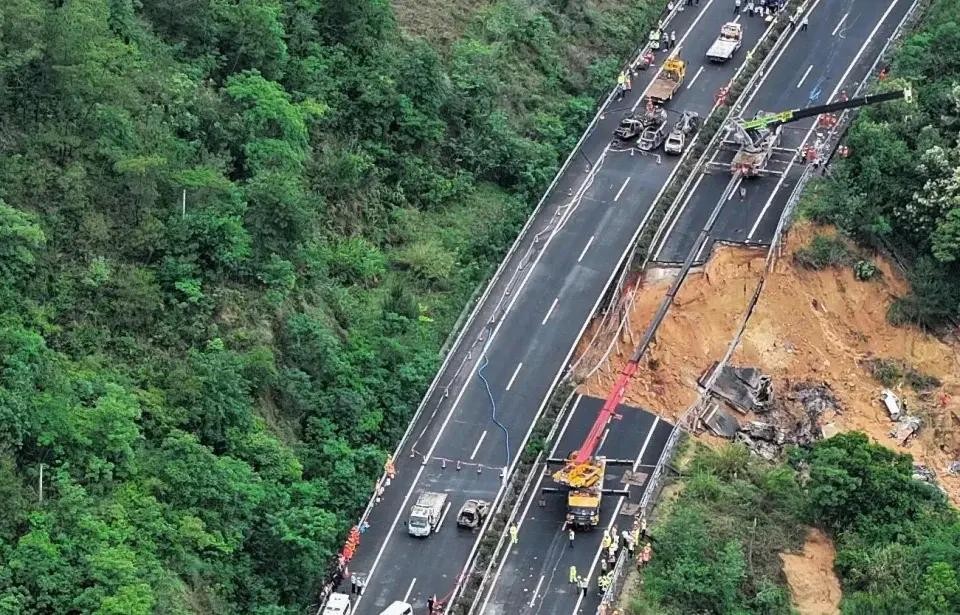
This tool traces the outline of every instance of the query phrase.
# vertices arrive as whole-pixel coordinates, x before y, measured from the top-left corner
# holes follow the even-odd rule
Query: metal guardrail
[[[658,492],[658,485],[678,443],[683,430],[682,425],[692,430],[709,401],[709,392],[724,365],[728,363],[740,341],[750,317],[757,303],[768,273],[771,272],[784,231],[791,221],[806,186],[815,173],[814,167],[807,165],[790,195],[780,218],[772,241],[768,248],[764,270],[736,334],[729,344],[723,357],[702,387],[700,397],[680,418],[671,433],[655,469],[652,473],[640,504],[641,514],[645,514]],[[621,590],[626,577],[624,573],[627,557],[621,552],[614,569],[611,586],[603,597],[598,613],[603,614],[615,601]],[[905,24],[913,18],[917,9],[924,0],[915,0],[892,36],[887,40],[867,74],[876,75],[879,64],[883,61],[891,46],[902,34]],[[838,121],[829,131],[824,141],[829,144],[830,152],[834,149],[856,110],[845,110]],[[861,82],[855,91],[854,97],[874,81],[868,77]]]

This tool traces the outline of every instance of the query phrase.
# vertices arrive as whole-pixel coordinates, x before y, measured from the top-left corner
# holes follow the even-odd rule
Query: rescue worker
[[[652,548],[649,542],[644,545],[641,554],[641,560],[643,565],[648,564],[652,557]]]
[[[599,595],[602,596],[604,595],[611,585],[612,581],[610,572],[598,578],[598,585]]]
[[[589,583],[587,578],[579,577],[578,580],[578,587],[581,593],[581,596],[585,597],[587,592]]]
[[[574,546],[575,532],[573,528],[571,527],[568,532],[569,545],[571,548]]]
[[[603,554],[601,551],[600,561],[601,573],[606,573],[608,568],[607,559]]]
[[[631,559],[634,557],[635,542],[632,534],[624,530],[623,535],[624,542],[627,548],[628,554]]]
[[[754,0],[748,0],[747,4],[746,5],[746,10],[750,17],[754,17],[755,15],[755,5],[753,1]]]
[[[647,522],[645,517],[642,517],[641,520],[639,530],[635,532],[635,537],[634,535],[635,542],[639,542],[639,537],[647,538]]]
[[[625,71],[621,71],[618,76],[617,85],[617,101],[622,100],[623,97],[626,90],[626,76]]]
[[[676,45],[676,40],[677,42],[676,36],[676,32],[677,31],[673,30],[670,35],[671,41],[671,48],[674,48]]]
[[[660,46],[660,38],[658,29],[652,29],[649,36],[648,41],[652,50],[659,50]]]
[[[808,16],[806,14],[801,21],[801,27],[800,29],[803,33],[803,31],[807,31],[809,22]]]
[[[511,542],[511,545],[516,545],[518,542],[518,535],[519,529],[516,522],[511,525],[509,530]]]
[[[436,603],[436,597],[435,595],[427,599],[428,613],[432,614],[434,610]]]
[[[601,545],[601,549],[608,549],[612,541],[610,535],[605,531],[602,538]]]
[[[735,15],[739,13],[740,13],[741,5],[741,0],[735,0],[734,7],[734,13]]]
[[[578,578],[577,570],[575,565],[571,565],[569,569],[569,582],[572,584],[576,583]]]

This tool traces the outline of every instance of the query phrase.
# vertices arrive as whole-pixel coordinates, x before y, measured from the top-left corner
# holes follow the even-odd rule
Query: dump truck
[[[683,82],[685,75],[686,62],[678,57],[671,57],[664,62],[659,73],[647,91],[647,95],[654,103],[661,104],[671,99]]]
[[[688,137],[692,136],[699,128],[700,122],[700,116],[696,112],[684,111],[681,117],[677,122],[664,143],[664,149],[667,154],[677,155],[681,154],[687,142]]]
[[[418,537],[425,537],[438,530],[447,499],[447,493],[423,492],[418,498],[411,511],[407,526],[409,534]]]
[[[706,57],[713,62],[725,62],[731,58],[740,47],[742,43],[742,24],[735,22],[729,22],[722,26],[721,31],[718,37],[710,47],[706,53]]]
[[[489,513],[490,505],[488,501],[473,499],[468,499],[463,505],[460,510],[457,517],[457,522],[458,526],[473,529],[479,527],[483,522]]]

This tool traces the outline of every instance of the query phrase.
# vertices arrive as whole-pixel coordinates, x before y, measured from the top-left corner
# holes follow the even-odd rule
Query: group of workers
[[[629,558],[634,559],[636,547],[644,540],[644,544],[637,559],[637,566],[639,570],[652,559],[652,547],[650,542],[652,538],[647,531],[647,522],[645,516],[640,516],[634,523],[633,529],[620,531],[616,525],[605,530],[601,538],[599,560],[601,571],[597,581],[598,595],[603,596],[611,586],[613,582],[613,569],[616,563],[617,555],[621,546],[626,549]],[[568,582],[576,586],[581,595],[585,595],[589,586],[589,578],[579,575],[575,565],[570,565],[569,570]],[[570,529],[570,545],[573,545],[574,531]]]

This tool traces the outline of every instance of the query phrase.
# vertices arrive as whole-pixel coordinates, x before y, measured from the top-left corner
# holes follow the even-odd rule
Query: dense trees
[[[870,442],[864,434],[852,432],[818,442],[808,450],[793,450],[789,464],[774,466],[753,458],[740,445],[697,454],[681,493],[654,528],[655,557],[644,573],[643,593],[637,593],[631,604],[633,613],[790,613],[788,596],[782,582],[778,552],[799,546],[804,524],[820,527],[830,532],[837,545],[836,570],[843,586],[842,612],[852,614],[951,613],[960,611],[960,519],[937,488],[914,479],[911,458]]]
[[[806,200],[806,212],[816,219],[832,222],[866,243],[894,251],[911,265],[912,292],[891,306],[891,321],[937,328],[960,316],[960,183],[957,129],[960,124],[960,91],[955,84],[960,73],[960,4],[951,0],[934,2],[921,28],[904,42],[892,65],[892,76],[909,81],[916,91],[917,105],[901,103],[864,109],[848,134],[851,158],[836,165],[832,178],[817,185]]]
[[[249,613],[262,615],[299,612],[311,599],[341,538],[368,496],[373,483],[438,363],[437,351],[472,290],[489,273],[592,111],[594,101],[645,27],[653,8],[643,0],[559,8],[502,0],[480,11],[464,35],[442,49],[401,34],[387,0],[226,0],[142,2],[127,0],[8,0],[0,9],[0,613]]]

